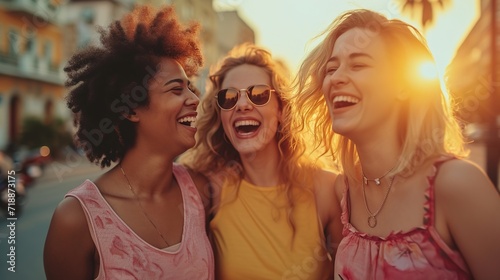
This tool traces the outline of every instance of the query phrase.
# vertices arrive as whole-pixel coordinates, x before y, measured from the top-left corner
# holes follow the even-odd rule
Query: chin
[[[190,142],[186,144],[187,149],[193,148],[195,146],[196,142],[193,138],[193,141]]]
[[[196,142],[194,139],[190,141],[183,141],[183,142],[179,144],[179,148],[182,149],[182,153],[188,150],[189,149],[194,147],[196,143]]]
[[[241,143],[238,145],[234,146],[237,152],[241,155],[247,156],[250,155],[257,153],[260,150],[255,143],[250,143],[246,145],[242,143]]]
[[[352,127],[342,124],[336,124],[335,121],[332,125],[332,129],[335,134],[338,134],[343,136],[348,137],[353,131]]]

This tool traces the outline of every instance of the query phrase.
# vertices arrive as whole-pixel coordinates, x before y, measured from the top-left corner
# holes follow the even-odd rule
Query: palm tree
[[[409,10],[412,17],[415,17],[415,12],[421,11],[421,17],[420,22],[424,30],[430,25],[434,22],[435,17],[434,16],[435,7],[440,5],[441,9],[445,9],[449,4],[451,0],[396,0],[404,5],[403,6],[402,10],[405,11]]]

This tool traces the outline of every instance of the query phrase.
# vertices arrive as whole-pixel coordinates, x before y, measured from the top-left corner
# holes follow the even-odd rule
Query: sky
[[[322,32],[333,20],[337,16],[344,11],[359,8],[367,8],[381,13],[390,18],[398,18],[410,23],[421,30],[418,19],[411,18],[409,12],[402,13],[401,0],[214,0],[214,7],[219,10],[237,10],[239,15],[254,29],[256,36],[256,43],[270,50],[274,56],[284,59],[293,71],[297,70],[301,62],[307,54],[318,42],[310,41]],[[439,74],[442,76],[446,67],[453,58],[458,47],[472,27],[479,15],[479,0],[450,0],[445,10],[438,8],[433,26],[428,28],[424,34],[428,41],[429,46],[435,58]]]

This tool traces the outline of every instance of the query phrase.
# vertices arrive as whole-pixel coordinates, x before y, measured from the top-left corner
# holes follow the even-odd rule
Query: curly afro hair
[[[191,23],[186,27],[182,26],[172,6],[166,6],[156,10],[148,6],[139,6],[120,20],[113,23],[105,30],[101,28],[99,32],[101,45],[88,47],[73,55],[64,70],[69,75],[65,85],[71,89],[67,98],[67,105],[75,115],[74,123],[77,128],[76,141],[84,150],[88,159],[92,162],[104,167],[122,158],[126,151],[135,144],[136,127],[125,117],[134,114],[134,109],[140,106],[149,106],[148,82],[155,74],[160,58],[168,57],[180,63],[188,76],[194,76],[203,63],[198,37],[200,27],[198,23]]]

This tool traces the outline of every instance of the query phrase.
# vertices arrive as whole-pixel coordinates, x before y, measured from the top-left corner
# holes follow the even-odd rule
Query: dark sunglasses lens
[[[254,86],[249,90],[248,95],[251,101],[256,105],[263,105],[267,103],[269,101],[270,97],[271,91],[269,87],[264,85],[257,85],[255,86]]]
[[[224,109],[229,109],[233,108],[236,104],[238,99],[238,93],[236,90],[232,89],[224,89],[220,91],[219,92],[217,96],[217,101],[219,106]]]

